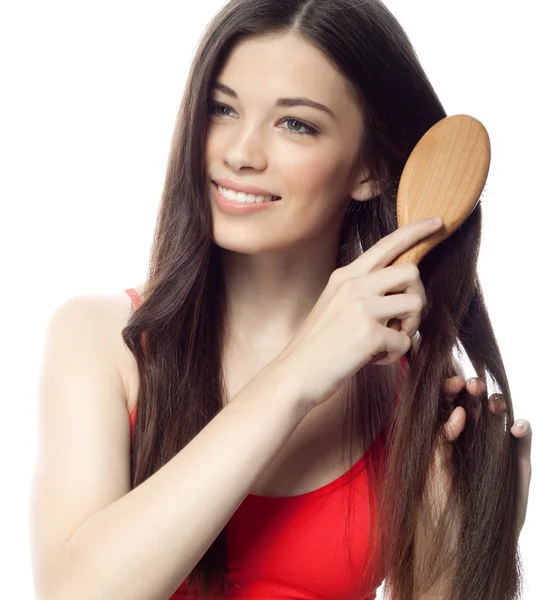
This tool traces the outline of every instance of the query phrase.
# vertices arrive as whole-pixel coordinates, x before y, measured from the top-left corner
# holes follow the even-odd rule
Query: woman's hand
[[[466,421],[466,411],[462,406],[456,406],[444,427],[446,442],[441,437],[433,453],[425,488],[423,512],[419,512],[415,542],[415,576],[418,584],[429,567],[430,549],[434,545],[435,525],[445,509],[450,485],[449,465],[452,457],[453,443],[463,431]],[[516,438],[515,442],[518,446],[519,489],[518,524],[518,537],[525,520],[531,475],[531,466],[530,461],[532,432],[529,421],[517,420],[523,423],[523,428],[511,427],[511,434]],[[466,382],[460,375],[446,379],[443,383],[443,390],[447,397],[455,398],[465,387],[471,396],[479,396],[485,392],[485,385],[480,380],[473,378]],[[451,597],[449,592],[454,575],[453,565],[445,567],[440,578],[425,596],[418,596],[425,599]],[[445,540],[450,550],[455,550],[460,534],[460,523],[455,519],[452,523],[449,539]],[[489,410],[500,413],[506,409],[501,395],[493,394],[488,401]],[[455,363],[456,373],[463,370]]]
[[[518,419],[510,430],[512,435],[517,438],[519,478],[520,485],[519,492],[520,503],[518,520],[519,524],[519,535],[525,520],[531,476],[531,450],[532,430],[528,420]],[[474,396],[479,396],[486,390],[483,382],[478,379],[473,378],[465,382],[463,377],[456,376],[445,380],[444,385],[444,391],[450,397],[456,397],[466,385],[468,393]],[[444,426],[449,444],[456,440],[463,430],[465,425],[466,413],[463,407],[457,406]],[[501,395],[493,394],[489,399],[489,409],[494,412],[502,412],[506,408],[501,399]],[[452,447],[446,448],[439,445],[438,453],[448,453]],[[522,423],[522,427],[517,427],[518,422]]]
[[[325,288],[308,316],[287,346],[274,362],[286,379],[290,372],[299,384],[298,400],[308,412],[332,397],[351,376],[368,364],[387,365],[397,362],[407,353],[420,324],[422,312],[427,300],[419,269],[413,262],[390,265],[397,257],[420,241],[436,233],[441,225],[425,220],[418,220],[397,229],[383,238],[349,264],[333,270]],[[401,320],[401,331],[395,331],[386,325],[393,318]]]

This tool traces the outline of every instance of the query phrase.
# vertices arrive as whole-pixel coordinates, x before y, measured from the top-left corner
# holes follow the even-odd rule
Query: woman
[[[380,2],[371,0],[233,0],[213,19],[196,54],[175,129],[147,282],[123,297],[78,298],[65,303],[50,320],[41,387],[40,451],[33,492],[34,571],[38,598],[182,598],[188,596],[248,598],[372,598],[384,578],[391,598],[514,598],[518,591],[517,538],[524,519],[529,485],[530,432],[513,428],[513,408],[504,368],[475,273],[481,226],[481,207],[419,266],[389,267],[394,258],[443,225],[421,221],[396,230],[395,205],[398,178],[415,143],[445,113],[399,24]],[[482,381],[464,383],[451,358],[455,344],[466,351]],[[504,394],[487,396],[487,373]],[[402,319],[401,333],[385,327],[390,318]]]

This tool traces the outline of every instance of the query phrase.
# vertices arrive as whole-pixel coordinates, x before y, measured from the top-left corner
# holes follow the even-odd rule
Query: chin
[[[250,255],[256,255],[280,250],[286,245],[282,239],[261,239],[253,230],[250,235],[244,230],[240,236],[236,235],[231,235],[230,232],[225,233],[217,231],[213,231],[211,238],[216,245],[222,249],[241,254]]]

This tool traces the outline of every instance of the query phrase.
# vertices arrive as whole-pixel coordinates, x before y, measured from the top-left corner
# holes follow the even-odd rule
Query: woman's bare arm
[[[178,454],[142,484],[130,491],[130,426],[121,379],[112,358],[104,352],[102,336],[106,334],[97,300],[78,299],[66,302],[50,320],[44,349],[39,392],[39,442],[32,492],[32,548],[36,598],[50,600],[92,599],[167,600],[189,574],[249,492],[253,484],[307,414],[300,401],[299,392],[276,361],[266,367]]]

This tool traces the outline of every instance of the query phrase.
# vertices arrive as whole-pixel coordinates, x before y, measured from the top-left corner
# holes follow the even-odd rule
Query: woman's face
[[[205,158],[213,222],[213,240],[223,248],[245,254],[254,254],[266,251],[287,249],[297,244],[316,240],[321,236],[338,234],[343,213],[362,178],[354,170],[363,132],[362,115],[343,78],[319,50],[296,34],[279,36],[248,38],[236,45],[218,76],[213,91]],[[215,197],[214,179],[228,179],[230,188],[234,184],[255,186],[282,198],[248,214],[228,214],[220,209]],[[277,105],[280,98],[306,99],[322,105],[327,109],[298,104]]]

